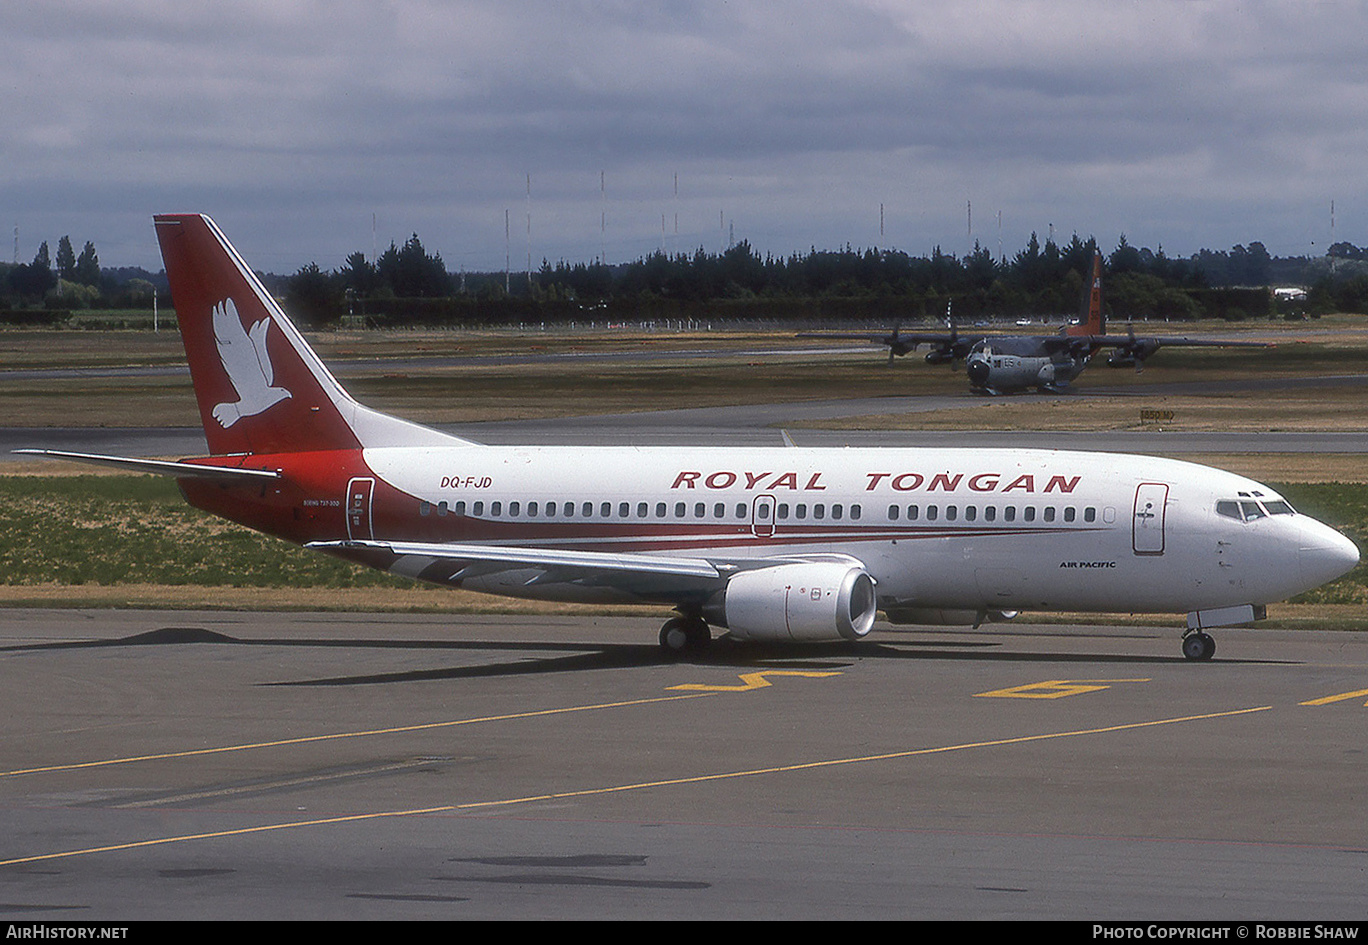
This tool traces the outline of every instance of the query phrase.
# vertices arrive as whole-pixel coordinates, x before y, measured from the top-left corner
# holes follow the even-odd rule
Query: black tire
[[[672,618],[662,626],[659,637],[660,646],[672,656],[683,656],[696,654],[706,650],[711,641],[711,633],[706,622],[699,618],[681,616]]]
[[[1213,657],[1216,647],[1214,639],[1208,634],[1198,630],[1185,636],[1182,643],[1183,656],[1190,661],[1208,661]]]

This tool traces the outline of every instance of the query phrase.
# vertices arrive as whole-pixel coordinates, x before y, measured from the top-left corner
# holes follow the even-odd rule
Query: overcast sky
[[[1335,203],[1335,239],[1368,244],[1368,3],[1237,0],[931,0],[241,0],[10,0],[0,7],[0,204],[8,262],[17,224],[20,262],[31,260],[41,240],[95,241],[103,264],[160,267],[150,215],[168,210],[210,213],[253,266],[286,274],[311,261],[337,269],[347,254],[417,235],[454,270],[522,270],[529,260],[626,262],[654,251],[720,250],[732,238],[777,255],[854,245],[964,254],[975,240],[1012,256],[1032,233],[1093,236],[1109,251],[1123,232],[1130,243],[1178,255],[1261,240],[1275,256],[1325,252]]]

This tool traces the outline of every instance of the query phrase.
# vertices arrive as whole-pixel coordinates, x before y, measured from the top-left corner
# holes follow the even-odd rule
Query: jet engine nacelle
[[[709,621],[727,627],[733,635],[743,639],[771,641],[817,641],[856,640],[865,636],[873,626],[877,607],[873,578],[855,561],[813,561],[738,572],[728,582],[708,616]]]

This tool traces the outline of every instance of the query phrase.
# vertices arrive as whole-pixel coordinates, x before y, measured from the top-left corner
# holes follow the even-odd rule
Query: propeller
[[[886,341],[889,347],[889,364],[892,366],[895,356],[902,356],[915,349],[916,343],[902,341],[900,337],[900,323],[896,323],[892,335]]]
[[[1107,361],[1108,366],[1120,368],[1133,365],[1138,373],[1142,373],[1144,366],[1143,362],[1159,349],[1159,343],[1151,339],[1139,339],[1135,336],[1133,324],[1128,323],[1128,341],[1123,345],[1117,347]]]

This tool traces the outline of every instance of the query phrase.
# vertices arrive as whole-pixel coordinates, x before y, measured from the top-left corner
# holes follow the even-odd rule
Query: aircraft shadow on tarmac
[[[735,640],[725,635],[716,639],[706,652],[686,659],[664,654],[659,646],[649,643],[566,643],[523,641],[445,641],[390,639],[270,638],[243,639],[197,627],[167,627],[118,639],[31,644],[0,648],[0,652],[142,646],[218,645],[357,649],[391,649],[505,653],[510,661],[489,664],[260,683],[267,686],[345,686],[641,668],[684,663],[701,666],[779,669],[845,669],[865,659],[931,660],[961,660],[1028,663],[1189,664],[1182,656],[1006,651],[1002,640],[883,640],[798,646]],[[1221,658],[1216,664],[1262,664],[1290,662],[1283,660]],[[1017,631],[1016,637],[1034,635]]]

